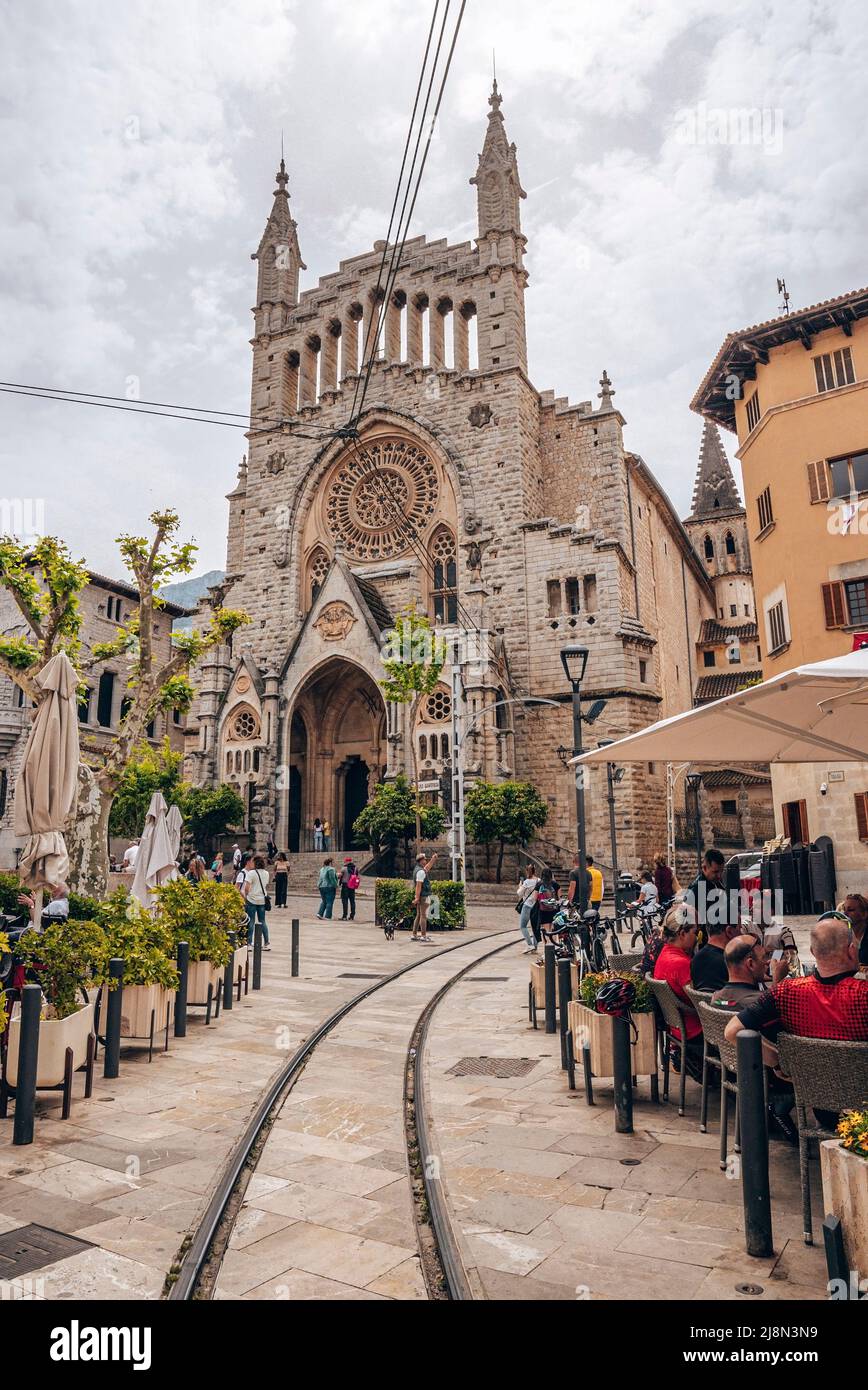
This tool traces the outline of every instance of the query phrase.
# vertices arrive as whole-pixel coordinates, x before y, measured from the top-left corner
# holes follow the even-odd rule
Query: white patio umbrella
[[[16,786],[14,828],[16,834],[26,836],[18,867],[22,881],[37,890],[65,881],[69,871],[69,861],[63,831],[76,802],[79,755],[79,724],[76,705],[77,675],[66,653],[61,651],[51,658],[35,679],[44,694],[35,712]]]
[[[655,723],[643,730],[571,760],[575,764],[616,762],[667,761],[728,764],[743,762],[791,763],[838,761],[868,761],[868,648],[841,656],[801,666],[722,699]]]
[[[166,824],[171,846],[176,862],[180,852],[181,835],[183,820],[180,810],[174,802],[169,808],[166,817]]]
[[[152,795],[139,847],[131,893],[145,907],[149,909],[154,905],[152,895],[155,888],[177,876],[177,866],[167,822],[167,809],[165,800],[161,792],[157,791]]]

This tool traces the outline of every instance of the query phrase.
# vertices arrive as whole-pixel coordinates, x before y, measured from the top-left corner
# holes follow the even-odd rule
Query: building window
[[[703,543],[705,560],[714,560],[714,546],[710,535],[706,534]]]
[[[715,666],[715,652],[712,650],[706,650],[703,654],[703,660],[705,668],[711,668]]]
[[[850,625],[856,625],[868,624],[868,579],[862,578],[844,583]]]
[[[248,710],[243,710],[235,717],[233,731],[235,738],[246,740],[254,738],[258,732],[258,722],[254,714]]]
[[[107,728],[112,726],[112,711],[115,677],[115,673],[105,670],[101,675],[99,680],[97,704],[97,723],[102,727]]]
[[[767,615],[769,648],[772,653],[786,646],[788,640],[787,635],[783,599],[772,606],[768,611]]]
[[[421,760],[427,760],[428,754],[428,741],[426,735],[421,735],[419,739],[419,752]]]
[[[456,556],[454,538],[446,527],[440,527],[435,531],[430,544],[430,552],[433,563],[433,616],[436,623],[451,625],[457,623],[458,611]]]
[[[439,686],[427,697],[425,704],[425,717],[432,722],[441,722],[451,718],[451,712],[452,704],[451,695],[445,687]]]
[[[817,390],[821,393],[855,382],[855,378],[850,347],[846,347],[814,358]]]
[[[110,621],[120,623],[122,615],[121,612],[122,602],[119,597],[109,596],[106,605],[107,616]]]
[[[760,405],[758,393],[756,390],[746,403],[746,413],[749,432],[753,430],[759,422],[760,416]]]
[[[181,722],[181,713],[179,709],[175,707],[172,714],[173,723],[175,726],[179,726]]]
[[[647,682],[647,660],[639,659],[639,676],[640,682],[645,683]]]
[[[596,612],[597,602],[597,583],[595,574],[590,574],[583,577],[584,606],[586,613],[590,614]]]
[[[766,487],[757,500],[759,524],[760,533],[764,531],[770,526],[774,520],[773,513],[770,487]]]
[[[562,598],[560,581],[556,580],[549,580],[547,583],[547,597],[548,613],[550,618],[556,618],[562,613]]]
[[[730,664],[741,664],[741,655],[740,646],[737,640],[732,642],[730,646],[726,648],[727,659]]]
[[[738,810],[737,805],[737,800],[729,799],[721,800],[721,813],[724,815],[737,815]]]
[[[309,560],[308,566],[310,603],[312,605],[321,589],[330,564],[329,558],[323,547],[317,547],[313,552]]]
[[[4,815],[6,808],[8,789],[8,777],[6,769],[0,770],[0,819]]]
[[[846,498],[859,493],[868,492],[868,452],[861,452],[853,455],[829,460],[828,467],[831,480],[831,496],[835,498]]]
[[[441,758],[445,760],[449,758],[450,754],[450,738],[448,734],[442,733],[440,736],[440,752]]]
[[[868,792],[861,792],[854,795],[858,838],[863,842],[868,841]]]
[[[568,614],[575,615],[580,612],[579,591],[579,582],[577,578],[568,578],[565,582],[565,589],[566,609]]]
[[[88,723],[90,719],[90,706],[93,693],[92,688],[88,687],[85,692],[83,697],[79,700],[77,708],[79,721],[84,724]]]
[[[727,531],[725,538],[725,550],[727,555],[736,555],[736,547],[734,538],[731,532]]]
[[[730,604],[730,617],[737,617],[737,604]]]

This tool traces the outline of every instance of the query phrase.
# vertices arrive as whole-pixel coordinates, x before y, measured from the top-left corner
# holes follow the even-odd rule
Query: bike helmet
[[[617,1017],[628,1017],[635,1000],[636,991],[634,983],[622,978],[616,978],[608,981],[599,988],[595,997],[595,1012]]]
[[[551,928],[554,930],[562,930],[569,926],[570,919],[567,911],[562,909],[556,913],[552,919]]]

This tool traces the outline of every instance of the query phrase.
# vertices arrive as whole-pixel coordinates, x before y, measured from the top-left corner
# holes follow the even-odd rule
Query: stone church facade
[[[630,732],[693,704],[700,625],[717,616],[714,586],[668,498],[641,457],[625,448],[622,418],[605,370],[596,399],[575,404],[535,388],[529,376],[525,330],[526,268],[516,147],[508,141],[496,84],[475,176],[478,226],[474,242],[408,240],[385,305],[377,353],[365,383],[365,368],[384,296],[377,279],[388,249],[380,242],[299,293],[301,254],[282,160],[271,213],[258,248],[249,451],[228,502],[227,603],[247,610],[253,621],[199,668],[199,701],[187,734],[187,773],[197,782],[233,781],[247,797],[251,840],[262,843],[270,831],[283,848],[308,849],[314,816],[331,821],[334,849],[350,844],[351,823],[377,782],[418,766],[420,784],[432,797],[451,762],[452,665],[410,729],[407,708],[383,700],[383,634],[410,603],[459,640],[466,729],[464,778],[532,780],[550,804],[541,850],[562,860],[576,841],[569,689],[559,659],[564,644],[580,642],[590,650],[582,694],[607,701],[602,715],[584,730],[586,744]],[[619,859],[635,866],[666,844],[666,781],[664,765],[632,766],[618,789]],[[605,769],[591,772],[587,791],[589,852],[609,861]]]

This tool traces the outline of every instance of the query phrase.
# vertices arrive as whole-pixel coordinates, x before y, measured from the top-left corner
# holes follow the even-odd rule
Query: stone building
[[[14,866],[22,840],[14,835],[14,789],[30,726],[30,706],[21,689],[8,677],[0,675],[0,869]],[[89,679],[87,702],[79,705],[81,750],[97,753],[113,740],[125,707],[126,662],[113,659],[94,669]],[[86,655],[95,644],[112,641],[118,625],[127,621],[138,604],[138,591],[130,584],[92,573],[80,596],[82,650]],[[159,662],[169,659],[173,618],[185,615],[187,610],[167,601],[154,622],[154,650]],[[177,712],[158,714],[147,732],[155,745],[167,735],[176,752],[184,749],[184,716]],[[6,590],[0,588],[0,631],[5,636],[27,634],[27,624]]]
[[[258,248],[249,450],[229,499],[228,602],[249,612],[253,623],[207,657],[198,675],[200,699],[188,730],[188,776],[203,782],[230,780],[247,795],[251,838],[304,849],[315,815],[332,822],[335,849],[350,842],[352,822],[378,780],[412,768],[414,744],[422,786],[435,789],[451,759],[452,665],[409,729],[406,706],[383,703],[383,634],[408,603],[425,610],[439,629],[461,635],[452,655],[461,668],[467,737],[463,752],[466,779],[528,778],[549,800],[544,846],[565,855],[575,843],[574,776],[565,764],[573,742],[568,688],[559,657],[564,644],[580,642],[590,649],[583,694],[607,703],[585,740],[617,737],[691,706],[696,680],[696,640],[702,621],[716,618],[715,588],[673,507],[642,458],[625,448],[623,419],[605,370],[596,401],[574,403],[534,387],[528,373],[520,178],[495,83],[476,173],[477,235],[473,242],[408,240],[386,297],[381,269],[394,249],[379,242],[299,293],[301,253],[282,160],[272,210]],[[665,768],[633,768],[617,790],[622,862],[638,863],[666,842]],[[588,792],[588,849],[605,861],[609,855],[605,773],[592,772]]]

